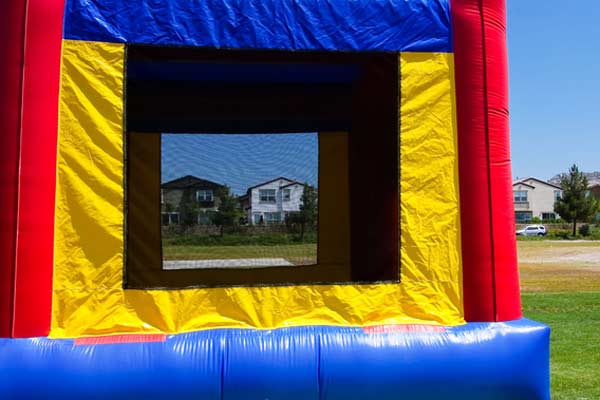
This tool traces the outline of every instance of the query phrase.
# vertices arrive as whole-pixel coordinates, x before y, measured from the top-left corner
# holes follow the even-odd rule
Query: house
[[[254,225],[279,223],[285,221],[285,218],[291,213],[300,211],[300,206],[302,202],[302,196],[304,192],[304,185],[297,181],[283,177],[280,177],[264,182],[249,188],[246,194],[240,198],[241,203],[250,224]]]
[[[596,181],[594,182],[589,184],[589,190],[590,192],[599,203],[600,201],[600,181]],[[595,218],[596,223],[600,223],[600,212],[598,212],[595,217],[594,220]]]
[[[525,223],[530,221],[534,216],[544,221],[556,220],[559,216],[554,211],[554,202],[562,196],[562,189],[560,186],[532,177],[515,180],[512,185],[513,191],[516,223]]]
[[[225,189],[225,186],[217,183],[190,175],[186,176],[169,181],[161,185],[161,224],[165,225],[178,224],[183,222],[184,214],[193,219],[193,223],[204,224],[210,224],[209,213],[218,210],[219,203],[218,192]]]
[[[600,201],[600,183],[589,184],[589,190],[596,200]]]

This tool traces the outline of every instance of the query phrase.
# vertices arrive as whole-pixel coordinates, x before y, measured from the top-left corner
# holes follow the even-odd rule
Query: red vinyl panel
[[[484,14],[486,43],[489,43],[487,54],[487,78],[488,118],[491,198],[493,199],[493,215],[492,234],[494,238],[495,254],[495,274],[496,322],[522,318],[515,233],[515,217],[514,213],[510,151],[508,96],[508,69],[506,39],[506,9],[504,0],[487,0]]]
[[[0,337],[9,337],[11,333],[13,301],[15,244],[16,225],[18,168],[21,113],[22,70],[24,39],[25,11],[25,0],[15,0],[3,3],[0,13]]]
[[[63,0],[28,0],[26,20],[22,108],[18,217],[13,326],[12,333],[14,337],[46,336],[50,325],[53,264],[54,207],[55,191],[57,126],[58,122],[58,101],[62,31]]]
[[[457,106],[463,259],[463,269],[465,317],[467,321],[500,321],[521,318],[521,310],[516,253],[514,213],[512,197],[508,117],[508,83],[505,29],[505,0],[452,0]]]

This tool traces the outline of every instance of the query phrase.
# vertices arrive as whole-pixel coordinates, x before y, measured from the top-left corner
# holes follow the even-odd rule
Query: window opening
[[[169,220],[161,233],[162,261],[164,270],[239,267],[273,267],[317,264],[318,178],[318,137],[316,133],[298,134],[161,134],[161,190],[164,201],[162,208],[163,215],[172,209],[182,216],[180,221]],[[293,185],[299,202],[283,205],[283,193],[288,185]],[[290,161],[287,155],[296,148],[301,148],[303,152]],[[267,164],[256,162],[265,154],[272,154],[271,162]],[[212,149],[201,157],[196,156],[208,148]],[[190,201],[190,193],[195,193],[195,201]],[[288,217],[284,219],[284,210]]]
[[[299,52],[220,50],[127,45],[125,120],[126,164],[125,287],[151,289],[225,286],[397,282],[400,278],[399,253],[399,216],[398,53]],[[276,143],[310,136],[313,144],[280,145]],[[246,141],[242,147],[230,144],[236,140]],[[243,176],[258,170],[252,179]],[[179,162],[191,168],[174,167]]]
[[[514,191],[514,201],[518,203],[523,202],[527,202],[527,191]]]
[[[260,188],[259,193],[260,202],[267,203],[276,203],[276,190],[274,189],[261,189]]]
[[[201,203],[204,202],[212,202],[213,200],[213,192],[212,188],[207,190],[198,190],[196,193],[196,197],[197,201]]]
[[[283,201],[287,202],[291,200],[291,189],[283,189]]]
[[[519,223],[526,223],[531,221],[532,219],[532,212],[530,211],[521,212],[517,211],[519,212],[515,212],[516,222]]]
[[[560,200],[562,197],[562,191],[558,190],[555,190],[554,193],[554,197],[556,201]]]

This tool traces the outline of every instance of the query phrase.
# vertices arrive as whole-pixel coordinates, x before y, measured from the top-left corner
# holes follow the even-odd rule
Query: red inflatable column
[[[54,206],[55,194],[57,126],[58,122],[58,100],[62,35],[63,0],[28,0],[26,13],[23,84],[21,103],[21,143],[20,148],[18,209],[14,285],[14,306],[12,336],[17,337],[44,336],[49,332],[51,311],[53,260]]]
[[[25,12],[26,0],[16,0],[3,3],[3,7],[0,11],[0,337],[7,337],[11,336],[14,293],[14,264],[16,243],[17,193],[21,115],[21,105]]]
[[[508,88],[505,28],[505,0],[452,0],[456,81],[461,207],[465,317],[467,321],[501,321],[521,318],[521,311],[516,251],[514,213],[512,196],[508,116]]]

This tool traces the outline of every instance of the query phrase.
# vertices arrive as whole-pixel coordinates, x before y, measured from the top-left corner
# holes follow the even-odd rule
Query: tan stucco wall
[[[542,218],[542,213],[554,213],[555,191],[558,190],[555,186],[548,185],[533,179],[523,181],[522,183],[513,185],[513,191],[526,191],[527,193],[528,207],[517,204],[515,206],[515,211],[531,211],[533,217]]]

